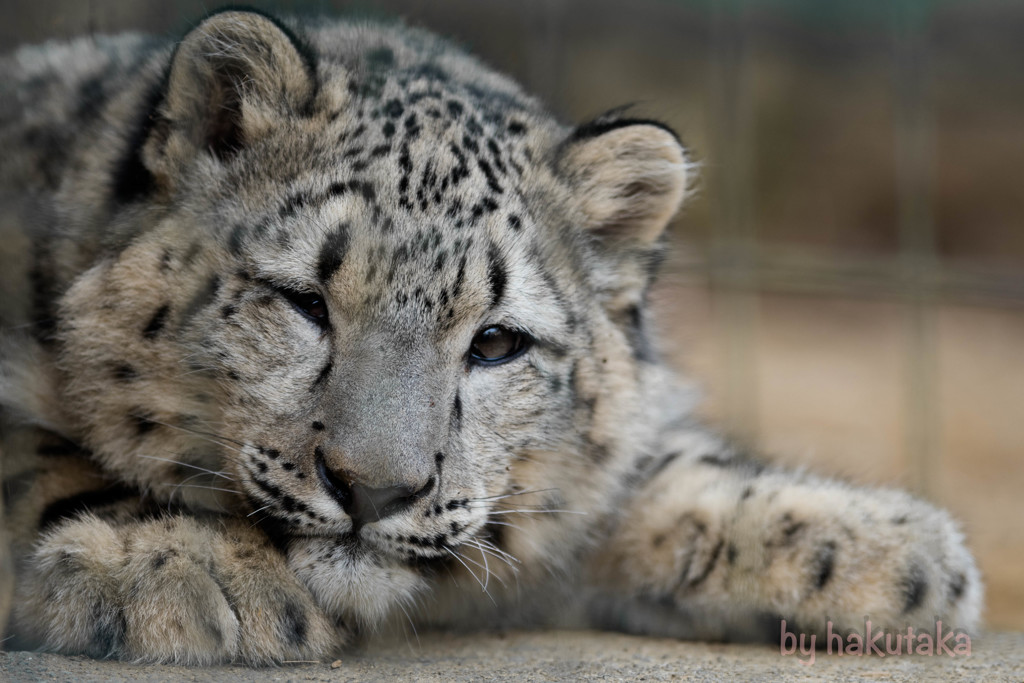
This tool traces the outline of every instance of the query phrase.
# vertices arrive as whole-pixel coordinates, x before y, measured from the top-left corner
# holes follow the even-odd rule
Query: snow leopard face
[[[634,459],[644,424],[638,389],[649,353],[643,334],[642,301],[659,235],[685,190],[685,160],[676,138],[657,123],[608,117],[574,130],[560,125],[510,83],[456,53],[415,52],[396,32],[309,33],[306,44],[270,21],[228,13],[210,19],[179,46],[137,138],[108,187],[131,234],[79,279],[61,303],[66,367],[77,368],[67,388],[87,444],[106,465],[164,498],[247,509],[276,537],[334,536],[409,562],[443,558],[469,538],[498,536],[524,554],[573,537],[574,528],[563,520],[545,537],[545,516],[511,531],[496,523],[509,498],[530,490],[536,509],[599,508]]]

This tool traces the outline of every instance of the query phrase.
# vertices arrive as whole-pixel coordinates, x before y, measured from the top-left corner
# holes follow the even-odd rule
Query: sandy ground
[[[189,668],[170,666],[143,666],[27,652],[0,652],[0,681],[146,681],[278,681],[285,682],[324,681],[549,681],[574,680],[621,681],[819,680],[882,681],[958,680],[995,682],[1024,680],[1024,633],[997,632],[982,634],[971,643],[971,656],[836,656],[818,652],[810,665],[806,655],[783,656],[774,647],[707,644],[589,632],[539,632],[460,636],[440,634],[421,637],[419,642],[394,644],[347,656],[336,662],[303,663],[258,670],[235,667]]]

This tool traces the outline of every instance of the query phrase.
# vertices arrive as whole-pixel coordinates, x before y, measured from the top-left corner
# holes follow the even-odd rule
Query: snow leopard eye
[[[517,331],[500,326],[491,326],[477,333],[472,342],[469,353],[471,361],[481,365],[495,365],[507,362],[519,356],[528,346],[527,339],[525,335]]]
[[[293,305],[303,316],[321,326],[326,326],[328,321],[328,313],[326,303],[319,294],[312,292],[306,292],[284,288],[278,288],[279,293]]]

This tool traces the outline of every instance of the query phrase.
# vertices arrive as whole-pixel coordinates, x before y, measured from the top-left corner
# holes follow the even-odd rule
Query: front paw
[[[238,650],[241,622],[231,603],[232,599],[208,552],[210,539],[194,532],[186,538],[169,539],[152,529],[142,529],[133,539],[122,564],[114,573],[122,587],[120,596],[123,628],[120,657],[125,659],[169,662],[202,665],[233,660]]]
[[[258,535],[240,525],[238,529],[206,528],[187,518],[166,518],[117,527],[93,517],[84,517],[59,527],[41,542],[20,582],[16,624],[19,631],[43,649],[131,660],[201,665],[234,661],[254,665],[298,659],[315,659],[332,653],[340,644],[341,634],[314,603],[312,597],[285,566],[283,558]]]
[[[97,658],[120,657],[124,651],[125,623],[116,571],[124,560],[121,542],[110,525],[90,517],[86,517],[62,526],[44,538],[17,577],[13,619],[16,643],[19,648],[33,648],[70,654],[81,653]]]
[[[736,565],[761,572],[772,589],[767,596],[779,614],[791,616],[808,630],[824,630],[830,621],[836,631],[861,632],[869,619],[875,627],[898,632],[908,626],[930,630],[941,620],[946,627],[970,631],[978,625],[983,594],[979,573],[957,526],[946,512],[898,491],[861,491],[836,485],[812,491],[782,490],[761,513],[767,521],[766,542],[753,556],[740,552],[735,558]]]

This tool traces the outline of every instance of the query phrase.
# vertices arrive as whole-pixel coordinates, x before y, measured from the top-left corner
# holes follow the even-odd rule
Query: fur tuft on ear
[[[302,114],[309,108],[316,91],[316,77],[311,63],[304,55],[305,47],[288,31],[273,20],[256,12],[231,10],[217,13],[207,18],[185,36],[173,56],[162,101],[158,107],[142,155],[143,163],[154,176],[165,178],[193,157],[204,153],[223,158],[259,137],[281,117]]]
[[[572,185],[573,201],[582,217],[584,227],[612,246],[641,246],[653,243],[658,239],[681,204],[686,192],[690,167],[683,148],[674,132],[660,123],[648,120],[604,118],[579,127],[563,146],[559,159],[559,169]]]

